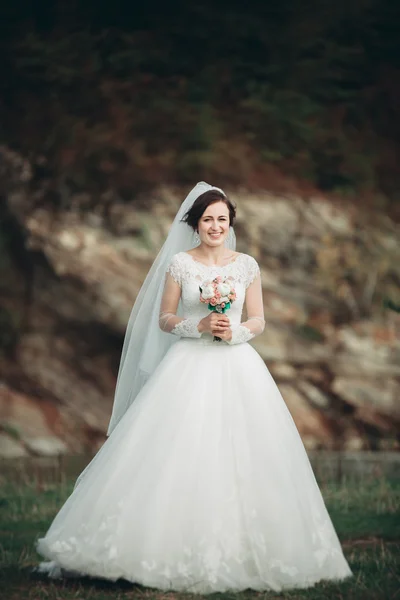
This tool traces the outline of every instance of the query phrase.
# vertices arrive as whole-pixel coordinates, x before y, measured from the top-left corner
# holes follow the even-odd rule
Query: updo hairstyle
[[[181,220],[189,225],[194,231],[198,231],[198,223],[201,217],[209,205],[216,203],[221,201],[225,203],[229,210],[229,225],[233,227],[236,215],[236,208],[232,202],[223,194],[217,190],[209,190],[198,196],[189,210]]]

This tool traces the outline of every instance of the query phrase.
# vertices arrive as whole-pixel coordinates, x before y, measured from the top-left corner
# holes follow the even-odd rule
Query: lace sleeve
[[[232,338],[227,342],[232,345],[246,342],[263,332],[265,327],[264,313],[262,293],[261,275],[259,267],[256,261],[251,256],[250,259],[246,284],[247,288],[245,302],[246,302],[247,320],[241,324],[232,326]]]
[[[253,257],[249,256],[248,255],[248,260],[246,262],[246,266],[247,274],[245,284],[246,289],[253,283],[256,278],[261,276],[260,270],[259,266],[257,262]]]
[[[167,269],[167,273],[169,273],[176,283],[182,288],[182,283],[184,270],[182,261],[180,260],[180,256],[181,255],[177,254],[173,256]]]
[[[197,318],[182,318],[176,315],[181,294],[181,290],[184,274],[183,267],[179,260],[179,255],[175,255],[172,259],[167,269],[163,294],[161,302],[159,317],[159,326],[163,331],[183,337],[192,337],[199,338],[202,334],[198,330],[198,324],[201,319]]]

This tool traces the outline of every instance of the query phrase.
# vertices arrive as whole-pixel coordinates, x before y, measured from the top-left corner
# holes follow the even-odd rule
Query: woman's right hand
[[[206,317],[205,317],[199,322],[198,329],[201,333],[208,333],[218,335],[215,331],[223,332],[230,328],[230,321],[228,317],[224,314],[218,313],[213,311]]]

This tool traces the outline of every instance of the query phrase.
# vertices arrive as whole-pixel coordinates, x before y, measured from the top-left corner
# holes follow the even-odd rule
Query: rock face
[[[0,350],[1,354],[0,421],[0,455],[13,456],[94,451],[103,442],[110,414],[124,332],[134,299],[152,261],[161,245],[185,191],[164,189],[152,193],[145,202],[130,205],[105,195],[104,208],[100,201],[89,211],[87,194],[71,194],[66,203],[54,207],[42,181],[38,187],[30,163],[4,147],[0,151],[0,186],[3,199],[0,272]],[[396,448],[400,427],[400,315],[383,307],[383,300],[387,297],[400,304],[400,250],[398,226],[384,215],[367,213],[323,198],[277,197],[268,193],[231,195],[238,205],[237,235],[239,251],[253,254],[262,268],[266,322],[265,333],[253,341],[275,379],[308,448]]]

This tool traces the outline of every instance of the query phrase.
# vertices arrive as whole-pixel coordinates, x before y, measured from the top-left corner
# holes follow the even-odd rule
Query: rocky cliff
[[[124,330],[133,302],[148,269],[166,235],[169,225],[186,191],[171,187],[154,191],[130,204],[107,192],[95,202],[89,193],[64,192],[61,184],[39,176],[28,160],[4,147],[0,151],[1,232],[0,337],[1,366],[0,411],[0,456],[16,456],[94,451],[103,442],[110,414]],[[400,426],[400,315],[384,307],[386,298],[398,303],[400,286],[400,261],[399,226],[383,214],[322,197],[277,196],[267,192],[232,191],[230,196],[238,205],[237,235],[238,250],[252,254],[262,267],[266,321],[265,333],[253,342],[274,376],[308,448],[397,449]]]

